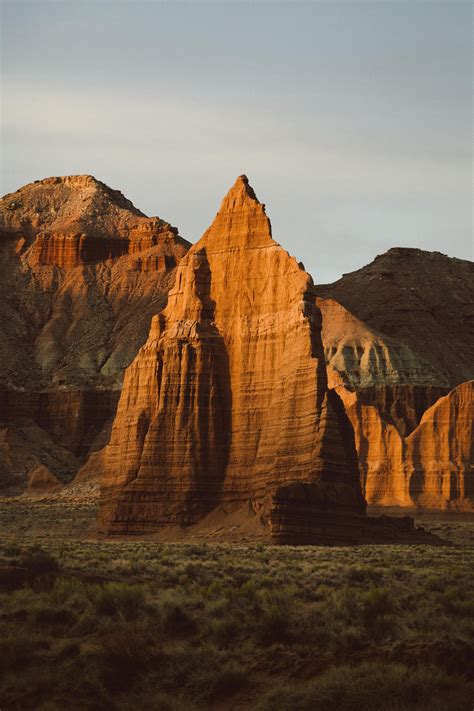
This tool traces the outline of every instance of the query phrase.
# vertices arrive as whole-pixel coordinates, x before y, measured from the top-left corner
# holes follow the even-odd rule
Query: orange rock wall
[[[470,381],[457,387],[426,410],[418,426],[405,438],[393,420],[382,413],[378,406],[366,404],[358,394],[345,392],[340,386],[337,390],[345,401],[347,414],[353,426],[360,467],[362,488],[368,504],[384,506],[418,507],[432,509],[470,510],[474,508],[474,440],[473,433],[474,407],[474,382]]]
[[[272,238],[269,219],[243,176],[227,195],[211,227],[180,263],[166,309],[153,319],[149,338],[126,373],[110,443],[104,453],[101,511],[102,526],[111,533],[143,533],[171,523],[193,523],[219,504],[232,508],[250,500],[258,511],[269,511],[276,487],[298,481],[335,483],[350,490],[352,511],[363,511],[352,432],[337,394],[329,394],[320,333],[321,319],[311,278]]]
[[[402,435],[407,436],[418,426],[425,411],[429,408],[441,397],[449,393],[450,388],[429,385],[381,384],[373,387],[363,388],[357,391],[358,397],[363,403],[373,405],[386,415],[388,419],[394,422]]]
[[[33,266],[41,266],[54,265],[64,269],[71,269],[85,263],[115,258],[127,253],[128,241],[119,239],[102,239],[92,238],[80,234],[76,235],[39,235],[31,249],[30,262]]]
[[[424,415],[420,424],[407,439],[408,458],[410,469],[410,491],[412,499],[419,505],[429,508],[446,508],[473,509],[474,503],[474,380],[458,386],[446,396],[438,400]]]
[[[92,237],[82,234],[60,235],[38,235],[29,252],[29,262],[33,267],[42,266],[55,266],[65,269],[72,269],[80,265],[112,259],[128,254],[137,255],[136,265],[139,271],[171,271],[175,268],[180,255],[174,244],[170,254],[165,254],[166,241],[170,242],[174,235],[166,231],[165,235],[160,233],[142,236],[135,233],[133,239],[119,238]],[[140,255],[148,250],[152,250],[150,254]]]

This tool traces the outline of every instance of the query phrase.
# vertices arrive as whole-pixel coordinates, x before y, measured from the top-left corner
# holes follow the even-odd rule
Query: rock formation
[[[446,433],[442,448],[438,441],[444,437],[419,424],[449,395],[448,402],[458,402],[457,385],[474,377],[474,265],[469,262],[419,250],[397,248],[379,257],[372,264],[344,277],[334,284],[318,287],[318,303],[323,314],[323,339],[331,384],[343,399],[354,429],[363,491],[370,505],[463,509],[474,507],[474,498],[463,482],[469,479],[472,462],[465,454],[472,446],[472,428],[464,426],[467,418],[472,417],[472,388],[467,384],[463,386],[463,427],[447,423],[449,418],[437,421],[436,427]],[[428,439],[436,441],[436,455],[429,457],[425,448],[419,457],[412,449],[421,432],[429,432]],[[435,477],[420,477],[415,471],[437,471]],[[441,490],[434,480],[437,476],[445,482]]]
[[[2,495],[13,496],[21,494],[31,486],[34,487],[40,477],[43,482],[48,478],[56,480],[63,484],[72,481],[82,462],[68,450],[52,440],[47,431],[39,427],[28,418],[10,422],[0,421],[0,490]]]
[[[429,508],[474,509],[474,380],[459,385],[446,396],[441,398],[429,409],[425,412],[418,427],[407,438],[407,459],[410,478],[409,485],[411,499],[422,507]]]
[[[349,391],[340,383],[336,385],[336,390],[344,401],[347,414],[354,428],[355,440],[361,466],[361,483],[368,503],[380,506],[435,509],[474,510],[474,440],[473,431],[474,409],[474,381],[469,381],[458,386],[425,411],[420,422],[408,436],[404,436],[395,422],[376,405],[364,402],[360,395]]]
[[[361,495],[352,431],[337,393],[328,390],[321,336],[321,315],[315,304],[315,292],[310,275],[272,239],[270,223],[245,176],[240,176],[225,198],[213,223],[182,260],[165,310],[153,319],[149,337],[126,372],[110,443],[101,456],[103,473],[100,515],[102,528],[112,534],[143,534],[173,523],[188,524],[196,522],[219,504],[229,511],[248,502],[279,529],[279,503],[295,482],[315,485],[321,493],[312,503],[315,513],[325,510],[327,535],[331,537],[331,526],[346,530],[350,518],[364,513],[365,504]]]
[[[474,263],[433,252],[403,248],[394,248],[376,258],[371,264],[344,276],[333,284],[318,286],[318,297],[335,301],[355,327],[348,328],[346,333],[339,331],[336,342],[329,331],[323,334],[327,359],[335,368],[348,374],[349,381],[358,387],[394,383],[416,385],[431,385],[450,388],[474,378]],[[360,329],[367,331],[373,335],[361,343]],[[338,321],[343,318],[340,314],[333,314],[330,306],[331,317]],[[329,317],[326,324],[331,329]],[[332,362],[336,356],[338,363]]]
[[[318,286],[315,308],[314,290],[305,273],[271,238],[269,221],[248,184],[241,180],[225,201],[213,225],[182,262],[190,246],[169,223],[157,217],[147,217],[122,195],[89,175],[38,180],[1,199],[0,226],[0,493],[17,494],[69,482],[80,468],[80,480],[99,478],[107,460],[120,471],[104,509],[104,521],[113,515],[114,502],[130,477],[130,497],[119,505],[133,517],[136,498],[151,496],[148,480],[167,482],[171,519],[194,520],[221,500],[228,509],[246,498],[275,520],[275,528],[291,536],[288,512],[302,511],[297,530],[310,509],[320,511],[327,500],[336,497],[342,512],[343,492],[328,488],[314,461],[331,459],[331,481],[344,480],[351,456],[347,432],[352,424],[359,461],[362,490],[370,505],[470,509],[474,501],[471,484],[472,440],[472,380],[474,376],[474,264],[421,250],[395,248],[331,285]],[[109,439],[125,371],[141,348],[140,355],[127,372],[126,386],[131,408],[122,403],[110,448],[102,449]],[[328,390],[318,332],[322,312],[322,340],[329,379]],[[296,487],[290,470],[296,458],[302,479]],[[178,370],[194,386],[184,391],[175,376]],[[158,389],[155,370],[159,370],[159,401],[154,403],[149,384]],[[166,310],[162,312],[179,270],[179,277]],[[319,427],[307,414],[315,405]],[[132,412],[145,411],[139,424]],[[138,438],[129,442],[128,427]],[[269,409],[282,415],[272,420]],[[148,527],[156,525],[150,513]]]
[[[119,193],[91,176],[71,176],[38,181],[2,198],[0,217],[0,266],[2,277],[0,289],[0,425],[11,433],[0,450],[3,467],[0,479],[0,491],[11,489],[9,482],[15,481],[14,491],[27,486],[28,475],[37,458],[19,457],[17,448],[7,447],[7,440],[24,440],[24,429],[44,432],[43,458],[57,445],[70,452],[69,466],[64,466],[64,457],[49,457],[52,474],[64,482],[70,480],[72,462],[77,469],[90,452],[107,441],[107,421],[114,415],[124,371],[146,339],[152,316],[163,308],[179,262],[189,246],[168,223],[156,217],[148,218]]]

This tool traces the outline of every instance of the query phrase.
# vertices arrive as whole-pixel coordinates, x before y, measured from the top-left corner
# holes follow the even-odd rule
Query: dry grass
[[[33,506],[26,502],[5,503],[0,506],[4,536],[0,552],[2,591],[0,595],[0,707],[7,709],[205,709],[332,710],[471,709],[474,696],[472,661],[474,650],[474,525],[467,519],[438,519],[423,523],[458,543],[456,547],[390,546],[281,548],[261,545],[168,544],[140,541],[95,541],[82,538],[96,515],[93,504],[83,504],[76,510],[46,501]]]

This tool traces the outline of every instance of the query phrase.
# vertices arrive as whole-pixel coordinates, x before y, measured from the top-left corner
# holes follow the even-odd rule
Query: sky
[[[2,195],[32,181],[53,175],[90,174],[123,192],[141,211],[170,221],[189,241],[196,241],[213,219],[222,198],[239,174],[246,173],[272,222],[274,238],[302,262],[318,284],[334,281],[394,246],[416,247],[473,260],[472,173],[472,7],[470,2],[417,0],[323,2],[275,1],[153,2],[109,0],[2,1],[1,83],[2,95],[1,172]]]

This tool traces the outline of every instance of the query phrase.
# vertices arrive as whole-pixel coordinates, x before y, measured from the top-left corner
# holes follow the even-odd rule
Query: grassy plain
[[[436,516],[422,523],[455,545],[436,548],[427,546],[291,547],[197,543],[170,544],[147,541],[98,541],[87,537],[95,516],[95,503],[4,501],[0,505],[0,706],[3,711],[21,709],[176,710],[225,709],[271,711],[471,710],[474,698],[474,521],[470,518]]]

